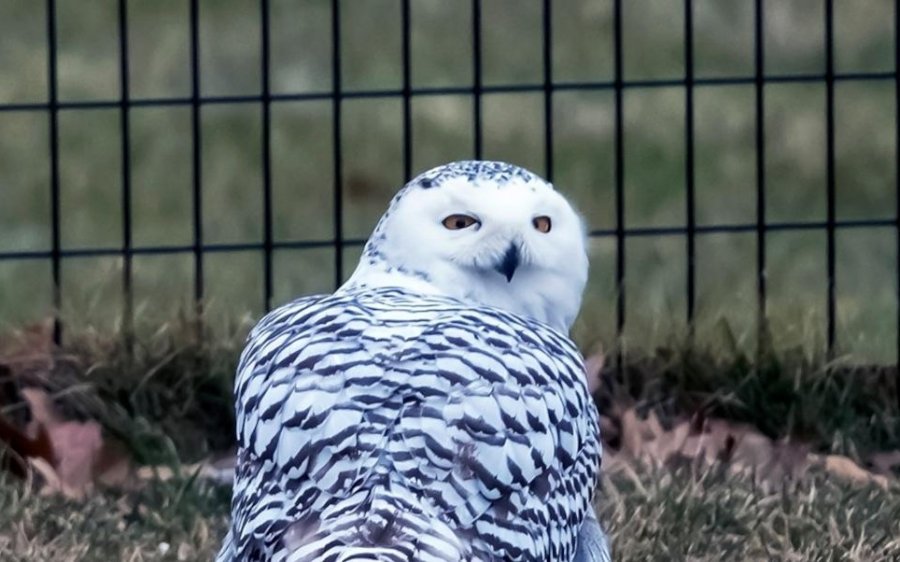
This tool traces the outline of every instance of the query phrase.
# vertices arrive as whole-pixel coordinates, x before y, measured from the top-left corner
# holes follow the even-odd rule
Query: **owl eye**
[[[552,225],[550,217],[546,216],[540,216],[533,219],[533,225],[535,229],[542,233],[547,233],[552,229]]]
[[[479,223],[477,219],[471,216],[462,214],[455,214],[447,217],[441,222],[448,230],[460,230],[468,228]]]

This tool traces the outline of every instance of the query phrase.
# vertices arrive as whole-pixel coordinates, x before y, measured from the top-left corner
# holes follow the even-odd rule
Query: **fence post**
[[[333,190],[333,217],[335,260],[335,276],[334,283],[336,289],[343,283],[343,250],[344,246],[343,233],[342,173],[341,112],[342,103],[341,66],[341,45],[340,0],[332,0],[332,117],[334,181]]]
[[[56,4],[55,0],[47,0],[47,24],[48,58],[47,62],[48,82],[49,149],[50,171],[51,235],[51,266],[53,286],[53,305],[54,309],[53,330],[53,340],[58,345],[62,340],[61,314],[62,310],[61,285],[61,244],[60,221],[60,185],[59,162],[59,130],[58,117],[59,109],[58,96]]]

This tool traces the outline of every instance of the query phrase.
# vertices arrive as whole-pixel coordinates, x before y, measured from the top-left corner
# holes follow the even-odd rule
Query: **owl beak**
[[[520,258],[518,246],[515,244],[511,244],[507,250],[499,263],[495,266],[495,270],[505,276],[508,282],[511,282],[515,272],[520,263]]]

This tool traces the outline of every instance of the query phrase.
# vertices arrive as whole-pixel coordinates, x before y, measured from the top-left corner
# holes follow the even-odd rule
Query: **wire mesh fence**
[[[490,0],[473,0],[467,6],[471,83],[421,86],[414,82],[412,15],[416,0],[398,0],[401,83],[395,88],[359,88],[345,84],[345,14],[358,8],[352,1],[330,0],[327,18],[314,24],[328,28],[329,44],[318,53],[330,70],[330,88],[295,92],[273,88],[272,1],[260,0],[257,5],[259,79],[255,93],[208,94],[203,86],[201,31],[204,17],[200,0],[187,2],[189,95],[176,96],[134,96],[133,81],[143,70],[132,62],[129,9],[136,3],[122,0],[109,4],[116,14],[116,68],[118,95],[107,99],[63,99],[60,95],[58,0],[45,1],[46,101],[2,102],[0,113],[36,113],[45,116],[49,149],[44,162],[49,174],[49,248],[0,250],[0,262],[33,260],[49,262],[53,310],[63,307],[64,264],[69,260],[93,257],[120,257],[126,323],[134,317],[134,257],[153,255],[190,255],[192,260],[192,298],[198,305],[204,301],[208,284],[205,257],[215,254],[257,251],[262,257],[262,308],[269,309],[275,302],[274,254],[280,250],[333,249],[332,285],[338,286],[349,272],[344,249],[359,247],[364,240],[348,234],[346,204],[346,105],[356,100],[398,100],[402,144],[399,156],[404,179],[415,175],[414,103],[426,98],[463,97],[470,101],[471,158],[487,157],[484,138],[487,99],[502,94],[531,94],[541,97],[542,173],[552,181],[565,164],[558,151],[556,98],[568,92],[605,92],[611,96],[612,176],[613,224],[591,228],[590,236],[614,243],[615,334],[622,335],[630,318],[628,240],[642,238],[674,238],[683,241],[684,324],[692,326],[697,312],[699,239],[714,234],[746,234],[755,237],[754,290],[759,322],[766,318],[768,294],[767,238],[777,232],[808,232],[825,234],[819,250],[825,258],[822,330],[827,351],[839,348],[837,233],[857,229],[890,229],[899,246],[900,181],[878,187],[890,195],[895,206],[880,213],[844,218],[839,215],[836,183],[840,165],[835,151],[838,125],[835,90],[838,84],[881,83],[893,88],[894,104],[900,104],[897,66],[900,62],[900,41],[894,31],[894,68],[839,73],[835,59],[835,2],[822,0],[821,44],[824,66],[817,72],[774,73],[767,70],[766,10],[772,3],[758,0],[752,3],[752,72],[745,75],[698,75],[695,69],[698,1],[685,0],[680,4],[683,72],[679,77],[633,79],[627,76],[624,13],[630,8],[621,0],[611,1],[607,44],[591,43],[589,48],[609,50],[612,74],[599,80],[564,80],[554,67],[555,19],[566,6],[550,0],[539,0],[540,28],[527,39],[539,43],[540,80],[485,82],[484,9]],[[60,118],[66,114],[117,111],[120,171],[120,244],[73,247],[64,244],[61,185],[64,181],[60,150]],[[134,240],[133,149],[133,111],[144,108],[184,108],[189,116],[187,147],[191,161],[190,242],[181,244],[138,244]],[[279,237],[274,228],[273,155],[279,141],[273,131],[273,108],[292,103],[317,103],[330,105],[330,235],[307,240]],[[772,189],[768,181],[767,90],[776,84],[810,84],[824,88],[824,218],[812,220],[783,219],[770,217]],[[262,236],[256,242],[210,242],[205,234],[204,147],[203,114],[215,106],[248,106],[259,112],[259,171]],[[701,222],[697,211],[703,196],[697,189],[696,116],[698,92],[730,87],[752,88],[753,154],[755,220]],[[632,172],[626,152],[629,133],[626,98],[634,92],[674,88],[683,93],[683,178],[683,222],[676,224],[628,224],[626,179]],[[890,291],[895,296],[892,331],[897,334],[895,348],[900,352],[900,275],[895,272]],[[900,159],[897,109],[883,125],[894,132],[894,162]],[[893,27],[900,30],[900,1],[893,3]]]

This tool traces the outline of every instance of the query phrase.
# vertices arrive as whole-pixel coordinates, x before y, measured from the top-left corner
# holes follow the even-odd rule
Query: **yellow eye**
[[[551,220],[548,216],[540,216],[533,219],[533,224],[536,230],[542,233],[548,233],[551,229],[552,225]]]
[[[461,214],[455,214],[447,217],[441,222],[448,230],[461,230],[472,226],[478,224],[478,220],[472,216]]]

